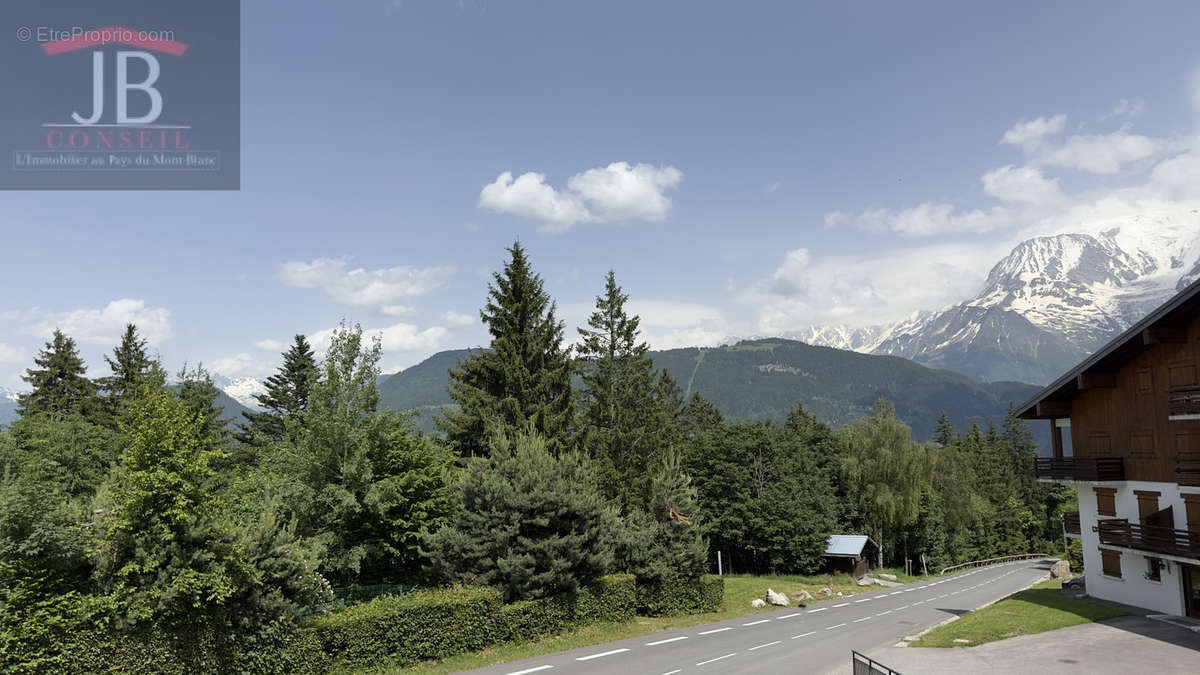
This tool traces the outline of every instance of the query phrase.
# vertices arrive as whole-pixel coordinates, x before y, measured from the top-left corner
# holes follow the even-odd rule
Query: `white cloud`
[[[772,193],[776,191],[782,187],[782,182],[778,180],[772,180],[765,185],[762,190],[765,193]]]
[[[577,196],[560,193],[546,183],[544,174],[529,172],[514,179],[512,173],[505,171],[497,179],[482,189],[479,202],[480,207],[503,213],[509,213],[541,222],[543,232],[565,232],[577,223],[591,220],[592,216]]]
[[[694,303],[635,299],[627,302],[627,312],[640,316],[640,326],[650,328],[671,328],[692,327],[705,324],[724,323],[724,314],[715,307]]]
[[[264,339],[255,343],[256,347],[266,350],[275,351],[280,351],[288,347],[288,343],[282,341],[271,339]]]
[[[24,350],[1,343],[0,344],[0,364],[20,364],[25,363],[29,360]]]
[[[132,299],[118,299],[110,302],[101,309],[86,308],[64,313],[45,312],[34,322],[23,327],[26,333],[48,338],[57,327],[66,335],[82,343],[105,345],[114,345],[119,342],[127,324],[132,323],[136,325],[139,333],[151,345],[157,345],[171,336],[170,312],[162,308],[146,308],[144,300]]]
[[[422,330],[413,324],[398,323],[384,328],[363,329],[364,340],[380,339],[384,353],[402,351],[433,350],[443,347],[450,332],[443,326],[435,326]],[[327,351],[334,329],[325,329],[309,335],[308,339],[316,354],[322,355]]]
[[[470,315],[457,312],[453,310],[447,310],[442,316],[443,322],[455,326],[469,326],[475,324],[475,318]]]
[[[1144,102],[1141,98],[1129,99],[1122,98],[1118,103],[1109,113],[1099,119],[1103,120],[1115,117],[1134,117],[1140,114],[1144,108]]]
[[[1167,141],[1121,130],[1108,134],[1080,135],[1070,136],[1060,147],[1046,148],[1035,157],[1035,162],[1043,165],[1075,169],[1096,174],[1112,174],[1118,172],[1125,164],[1158,156],[1170,151],[1174,145]]]
[[[816,258],[803,248],[790,251],[772,275],[760,281],[744,293],[743,301],[759,308],[758,330],[766,334],[777,334],[813,325],[840,324],[863,326],[898,320],[917,310],[938,308],[964,299],[977,292],[988,269],[1005,251],[1006,245],[978,243],[922,246],[864,255],[833,256]]]
[[[1063,195],[1059,187],[1057,179],[1047,179],[1039,169],[1031,167],[1016,167],[1008,165],[993,170],[983,175],[981,179],[986,192],[1001,201],[1012,203],[1022,203],[1042,206],[1057,203],[1063,199]]]
[[[916,237],[965,232],[985,232],[1009,226],[1013,223],[1010,214],[1000,207],[994,207],[988,210],[975,209],[963,212],[952,205],[943,203],[925,203],[898,211],[884,208],[869,208],[857,214],[838,211],[828,213],[825,217],[826,228],[846,224],[871,232],[894,232],[904,236]]]
[[[230,357],[219,358],[206,365],[207,370],[230,378],[247,376],[252,377],[262,377],[271,373],[272,369],[270,365],[257,359],[246,353],[240,353]]]
[[[671,166],[657,166],[641,163],[632,166],[626,162],[613,162],[606,167],[589,169],[568,179],[566,189],[557,190],[546,182],[545,174],[529,172],[514,178],[512,172],[504,172],[480,191],[479,207],[502,213],[509,213],[540,222],[542,231],[553,233],[564,232],[580,222],[606,222],[628,220],[663,221],[671,208],[671,200],[663,193],[678,186],[683,178],[682,172]]]
[[[1001,142],[1018,146],[1027,152],[1032,152],[1042,145],[1047,138],[1061,132],[1065,126],[1066,115],[1060,114],[1049,118],[1041,117],[1026,121],[1021,121],[1006,131]]]
[[[455,272],[453,267],[437,267],[417,268],[406,266],[372,270],[361,268],[348,269],[347,259],[321,257],[309,262],[287,262],[280,266],[279,277],[285,285],[306,288],[321,288],[330,298],[345,304],[373,309],[389,315],[404,308],[396,302],[403,298],[424,294],[442,285]]]
[[[412,316],[416,311],[413,307],[404,305],[387,305],[379,308],[379,312],[384,315],[397,317],[402,316]]]

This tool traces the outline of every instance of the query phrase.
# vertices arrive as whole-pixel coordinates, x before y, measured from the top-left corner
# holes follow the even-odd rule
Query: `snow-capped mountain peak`
[[[231,378],[213,373],[212,378],[215,385],[240,404],[256,411],[262,409],[255,398],[255,394],[261,394],[266,392],[265,384],[253,377],[239,377]]]
[[[1194,211],[1144,215],[1082,226],[1079,232],[1037,237],[1022,242],[992,268],[980,293],[960,304],[933,312],[921,312],[899,323],[852,329],[836,326],[810,328],[791,335],[807,342],[868,353],[898,355],[930,365],[955,370],[982,380],[1015,379],[1037,383],[1047,382],[1200,276],[1200,212]]]

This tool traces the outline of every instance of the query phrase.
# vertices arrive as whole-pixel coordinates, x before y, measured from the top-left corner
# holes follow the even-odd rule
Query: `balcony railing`
[[[1122,458],[1069,458],[1036,458],[1035,463],[1035,476],[1040,479],[1072,481],[1125,481],[1125,474]]]
[[[1200,558],[1200,533],[1194,534],[1187,531],[1164,527],[1144,525],[1116,519],[1100,520],[1093,530],[1098,532],[1101,544],[1189,558]]]
[[[1171,391],[1168,396],[1168,418],[1174,420],[1200,419],[1200,389],[1192,389]]]
[[[1079,512],[1065,512],[1062,514],[1063,520],[1063,525],[1065,533],[1070,534],[1081,535],[1081,521]]]

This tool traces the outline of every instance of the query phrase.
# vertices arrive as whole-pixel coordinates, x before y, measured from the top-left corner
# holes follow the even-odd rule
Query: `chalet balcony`
[[[1082,531],[1080,515],[1078,511],[1074,512],[1063,512],[1063,525],[1065,534],[1068,535],[1080,536]]]
[[[1191,389],[1175,390],[1168,394],[1168,420],[1195,420],[1200,419],[1200,389],[1192,388]]]
[[[1151,526],[1116,519],[1100,520],[1093,530],[1099,533],[1100,544],[1195,559],[1200,559],[1200,533],[1192,533],[1167,527]]]
[[[1080,458],[1066,457],[1064,458],[1035,458],[1035,474],[1038,479],[1069,482],[1074,481],[1125,481],[1123,458]]]

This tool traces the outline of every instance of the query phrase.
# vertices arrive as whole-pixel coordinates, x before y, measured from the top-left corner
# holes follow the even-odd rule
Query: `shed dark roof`
[[[1052,412],[1038,412],[1039,404],[1070,402],[1081,390],[1079,382],[1081,375],[1096,373],[1114,373],[1121,367],[1151,347],[1155,343],[1150,329],[1183,328],[1200,314],[1200,279],[1186,287],[1166,302],[1042,390],[1016,410],[1022,419],[1048,419],[1065,415]]]

